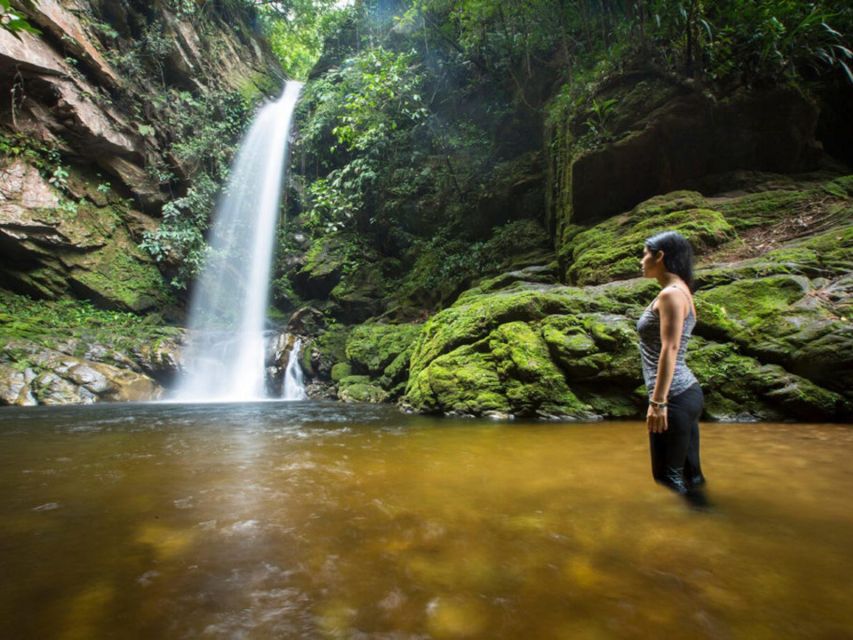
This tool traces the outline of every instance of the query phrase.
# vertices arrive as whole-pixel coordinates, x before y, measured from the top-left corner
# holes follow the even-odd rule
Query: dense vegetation
[[[290,238],[301,229],[313,242],[301,276],[291,263],[282,265],[278,282],[279,304],[294,304],[295,293],[310,299],[317,289],[299,284],[316,266],[338,270],[340,279],[331,297],[341,306],[356,295],[390,299],[387,306],[403,318],[451,300],[466,283],[510,265],[513,253],[501,252],[502,261],[481,248],[495,230],[522,242],[519,254],[546,247],[535,228],[542,222],[542,132],[547,119],[565,117],[566,112],[585,114],[580,145],[592,146],[608,140],[616,100],[598,100],[594,89],[611,77],[638,69],[651,71],[700,93],[723,97],[741,88],[792,85],[811,95],[827,87],[853,86],[852,58],[844,37],[853,22],[853,10],[844,2],[657,1],[644,3],[541,0],[513,4],[478,0],[418,0],[414,2],[357,1],[325,22],[325,48],[301,104],[296,186],[301,198],[292,198],[290,228],[284,235],[283,254],[291,255],[300,248]],[[527,220],[523,233],[501,226]],[[522,195],[512,186],[527,182],[532,187]]]

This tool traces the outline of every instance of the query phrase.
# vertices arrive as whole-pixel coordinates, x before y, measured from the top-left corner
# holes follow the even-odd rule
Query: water
[[[192,297],[188,322],[191,339],[185,358],[187,372],[179,382],[177,397],[184,400],[203,401],[239,401],[261,399],[265,394],[265,347],[264,328],[275,234],[291,119],[302,85],[291,80],[278,101],[267,105],[260,110],[241,145],[213,222],[208,256]]]
[[[703,425],[703,455],[713,509],[698,512],[650,481],[645,429],[640,423],[553,424],[497,423],[401,416],[391,407],[294,402],[268,402],[240,405],[95,405],[90,407],[2,409],[0,419],[0,638],[33,638],[277,638],[681,638],[774,638],[850,638],[853,627],[853,511],[852,428],[842,425]]]
[[[301,348],[301,339],[297,338],[290,352],[286,366],[283,384],[283,399],[287,401],[307,400],[307,395],[304,388],[303,375],[302,370],[299,364],[299,356]]]

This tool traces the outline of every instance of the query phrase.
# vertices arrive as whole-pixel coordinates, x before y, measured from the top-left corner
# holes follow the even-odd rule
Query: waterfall
[[[260,110],[241,144],[215,214],[210,234],[210,248],[191,300],[188,323],[190,340],[185,357],[185,372],[178,386],[177,399],[192,401],[239,401],[263,399],[265,395],[265,321],[271,266],[291,119],[302,87],[301,83],[289,81],[278,101],[266,105]]]
[[[284,377],[282,399],[289,401],[307,400],[307,396],[304,387],[302,371],[298,361],[301,348],[301,339],[297,338],[291,350],[289,355]]]

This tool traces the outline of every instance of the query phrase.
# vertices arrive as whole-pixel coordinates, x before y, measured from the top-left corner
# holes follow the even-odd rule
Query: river
[[[853,429],[848,424],[702,424],[702,458],[708,482],[708,507],[699,510],[650,481],[646,428],[640,422],[561,423],[497,422],[405,416],[392,407],[296,402],[234,404],[125,404],[0,410],[0,637],[20,639],[173,638],[572,638],[853,638]]]

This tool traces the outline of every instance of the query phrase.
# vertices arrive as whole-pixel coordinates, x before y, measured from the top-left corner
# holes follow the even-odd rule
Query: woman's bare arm
[[[685,314],[684,306],[679,302],[681,294],[670,289],[665,289],[659,297],[658,310],[660,322],[661,351],[658,366],[655,388],[652,395],[652,399],[658,402],[665,402],[667,397],[674,373],[677,355],[679,349]]]

